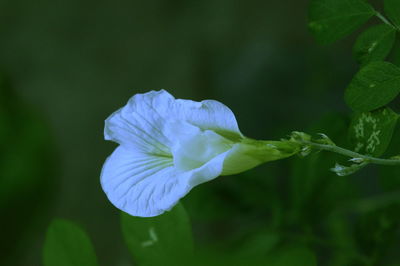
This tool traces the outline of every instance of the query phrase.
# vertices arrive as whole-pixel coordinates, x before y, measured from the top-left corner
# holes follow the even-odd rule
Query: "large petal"
[[[176,102],[176,114],[180,116],[181,119],[186,121],[204,130],[212,130],[226,137],[235,139],[243,137],[243,136],[239,129],[236,119],[232,111],[228,107],[221,103],[217,101],[213,100],[204,100],[200,102],[197,102],[189,100],[178,99]]]
[[[188,123],[198,127],[203,130],[212,130],[230,139],[237,139],[242,137],[234,115],[230,109],[221,103],[213,100],[206,100],[201,102],[197,102],[189,100],[175,100],[174,97],[164,90],[153,91],[143,94],[137,94],[130,99],[127,105],[114,113],[105,121],[105,138],[121,144],[130,146],[136,150],[151,154],[164,155],[170,154],[170,148],[173,143],[165,134],[171,121],[180,121]]]
[[[130,99],[126,105],[112,114],[105,122],[105,127],[104,134],[106,140],[111,140],[129,147],[141,152],[158,155],[166,155],[170,154],[169,145],[169,140],[164,136],[163,131],[164,125],[167,117],[166,111],[171,109],[174,101],[174,97],[164,91],[158,92],[153,91],[143,94],[137,94]]]
[[[171,208],[195,186],[202,183],[218,177],[221,173],[223,168],[223,162],[228,152],[219,155],[201,167],[190,171],[181,171],[175,168],[171,158],[139,154],[125,146],[119,146],[107,160],[102,168],[101,181],[102,187],[110,201],[118,208],[132,215],[136,216],[149,217],[158,215]]]

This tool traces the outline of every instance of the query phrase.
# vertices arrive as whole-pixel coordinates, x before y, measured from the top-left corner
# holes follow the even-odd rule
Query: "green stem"
[[[393,28],[394,29],[398,31],[400,31],[400,29],[397,27],[392,23],[385,17],[380,13],[377,11],[376,10],[375,16],[377,17],[386,24]]]
[[[383,165],[400,165],[400,160],[396,159],[383,159],[357,153],[347,149],[342,148],[337,146],[325,144],[321,144],[309,141],[303,140],[298,140],[299,143],[307,145],[311,147],[340,154],[348,157],[364,159],[366,162],[371,163]]]

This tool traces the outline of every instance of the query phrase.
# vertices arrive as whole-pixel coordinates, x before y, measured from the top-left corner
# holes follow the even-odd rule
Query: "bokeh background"
[[[307,0],[254,0],[242,1],[220,0],[188,1],[176,0],[122,1],[0,0],[0,192],[1,230],[0,265],[40,265],[45,229],[54,217],[70,219],[82,225],[91,237],[101,265],[133,265],[120,233],[119,212],[108,202],[98,182],[103,162],[117,145],[103,140],[104,120],[136,93],[165,88],[176,97],[195,100],[214,99],[221,101],[233,110],[243,133],[250,137],[262,139],[279,139],[287,136],[293,130],[303,130],[311,133],[326,132],[339,144],[345,145],[350,113],[343,101],[343,91],[358,68],[350,52],[355,35],[328,47],[318,46],[307,30]],[[321,265],[365,265],[370,260],[385,266],[400,260],[395,251],[399,249],[398,206],[400,199],[399,169],[381,169],[373,167],[347,178],[335,176],[328,171],[338,159],[333,155],[322,154],[305,159],[295,158],[267,164],[240,175],[222,177],[194,189],[183,202],[191,218],[195,238],[199,247],[212,249],[218,253],[241,250],[250,256],[257,252],[275,252],[289,246],[306,246],[315,253]],[[400,147],[399,140],[395,140],[392,151]]]

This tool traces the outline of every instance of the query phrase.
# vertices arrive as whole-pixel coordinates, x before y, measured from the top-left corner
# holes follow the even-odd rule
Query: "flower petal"
[[[105,139],[114,141],[120,144],[128,145],[141,152],[159,155],[167,155],[171,153],[170,148],[173,143],[166,135],[165,131],[168,127],[169,121],[183,121],[198,127],[203,130],[212,130],[223,136],[231,139],[235,139],[243,137],[239,130],[235,117],[231,110],[221,103],[213,100],[206,100],[201,102],[197,102],[189,100],[177,100],[165,90],[153,91],[143,94],[137,94],[130,99],[128,104],[111,115],[105,122]]]
[[[132,215],[136,216],[149,217],[158,215],[170,209],[195,186],[202,183],[218,177],[222,173],[223,163],[227,152],[219,155],[201,167],[190,171],[180,171],[173,167],[172,158],[140,154],[124,146],[119,146],[106,161],[103,167],[101,175],[101,181],[102,187],[110,201],[118,208]]]
[[[176,100],[177,106],[177,114],[184,120],[194,125],[199,127],[204,130],[212,130],[226,137],[231,138],[233,137],[234,139],[244,137],[240,131],[235,117],[232,111],[228,107],[221,103],[217,101],[213,100],[206,100],[199,102],[188,100],[179,99]]]
[[[131,98],[125,106],[112,114],[105,122],[105,129],[104,134],[106,140],[111,140],[120,144],[127,145],[139,151],[146,153],[162,155],[168,155],[170,152],[168,147],[169,141],[164,135],[162,131],[166,119],[165,115],[165,111],[170,109],[173,104],[174,99],[171,95],[164,91],[157,92],[153,91],[145,94],[137,94]]]
[[[132,215],[145,217],[158,215],[171,208],[195,186],[215,178],[222,173],[225,158],[228,154],[232,141],[244,138],[240,132],[234,115],[230,109],[221,103],[211,100],[196,102],[189,100],[177,100],[165,90],[134,95],[125,106],[111,115],[105,122],[105,138],[121,144],[107,160],[104,165],[101,176],[101,181],[103,189],[112,203],[118,208]],[[198,156],[192,159],[194,151]],[[186,143],[195,137],[195,141]]]

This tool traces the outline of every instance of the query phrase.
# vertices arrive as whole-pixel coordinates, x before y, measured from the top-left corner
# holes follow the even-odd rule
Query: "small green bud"
[[[397,155],[390,158],[391,159],[396,160],[400,160],[400,155]]]
[[[359,164],[353,164],[350,166],[344,166],[337,163],[336,164],[334,168],[331,168],[331,170],[339,176],[345,176],[350,175],[356,172],[366,166],[368,163],[364,161],[365,162],[363,162]]]
[[[353,162],[359,164],[364,162],[366,160],[362,158],[352,158],[348,160],[351,162]]]
[[[311,136],[303,132],[295,131],[293,131],[291,135],[291,136],[290,140],[293,141],[297,142],[306,141],[311,141]]]
[[[336,146],[336,144],[325,134],[321,133],[317,134],[321,136],[321,139],[316,140],[317,143],[328,145]]]

